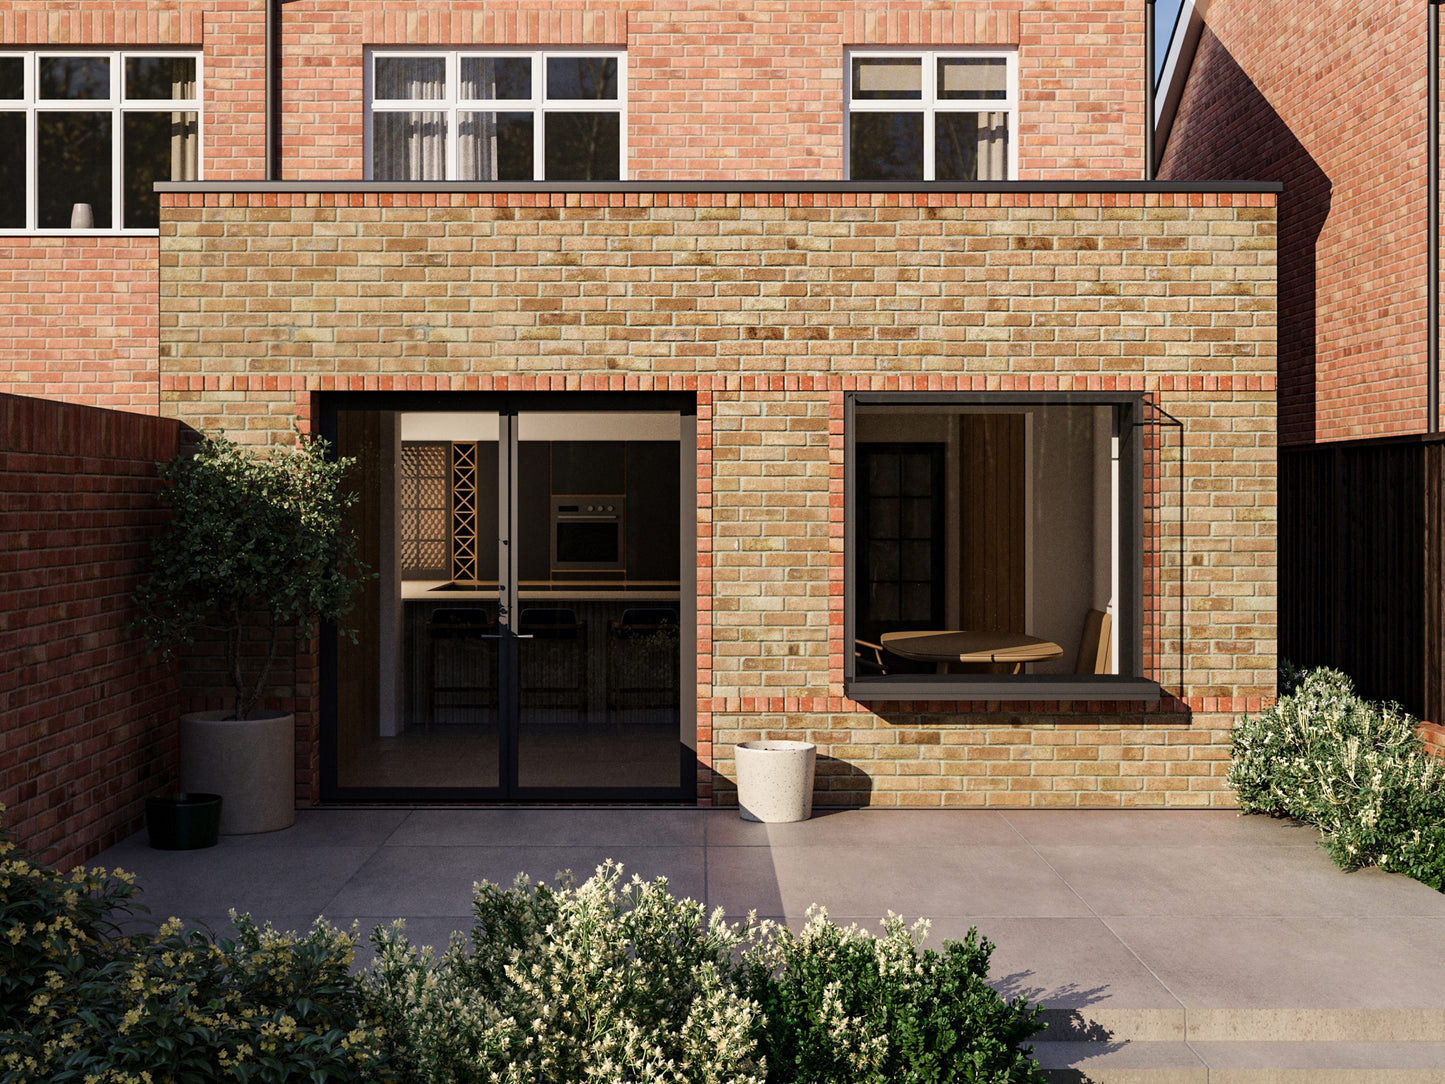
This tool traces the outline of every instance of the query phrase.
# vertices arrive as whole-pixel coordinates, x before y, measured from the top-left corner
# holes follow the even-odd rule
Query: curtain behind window
[[[381,180],[445,180],[446,121],[443,113],[435,111],[387,111],[373,111],[372,124],[372,177]],[[438,57],[387,57],[378,60],[375,67],[374,99],[379,100],[435,100],[445,96],[445,61]]]

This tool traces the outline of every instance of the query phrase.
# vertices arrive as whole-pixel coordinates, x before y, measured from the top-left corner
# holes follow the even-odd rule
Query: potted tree
[[[164,484],[160,495],[173,514],[154,543],[149,574],[137,589],[138,624],[151,646],[168,655],[206,629],[221,639],[232,707],[182,716],[180,736],[181,790],[222,795],[221,833],[230,834],[270,831],[294,824],[294,718],[290,713],[260,711],[285,629],[304,629],[318,620],[339,621],[349,610],[363,570],[345,514],[355,498],[340,487],[350,460],[328,460],[326,442],[297,433],[296,446],[254,453],[221,436],[203,436],[196,448],[158,467]]]

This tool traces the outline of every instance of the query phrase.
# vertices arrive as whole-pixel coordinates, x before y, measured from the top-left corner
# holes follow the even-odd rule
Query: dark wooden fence
[[[1445,718],[1445,605],[1445,437],[1409,437],[1280,449],[1280,657],[1302,666],[1329,665],[1350,674],[1363,697],[1395,701],[1415,715],[1438,722]]]

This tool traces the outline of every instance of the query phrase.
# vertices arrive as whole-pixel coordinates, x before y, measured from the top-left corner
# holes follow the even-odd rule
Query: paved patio
[[[470,923],[471,884],[481,878],[508,884],[519,870],[548,881],[565,868],[583,877],[609,856],[644,878],[667,875],[673,890],[739,917],[748,911],[798,924],[810,903],[824,904],[833,918],[874,928],[886,911],[933,920],[929,944],[963,936],[972,924],[997,945],[990,979],[1003,993],[1045,1002],[1052,1025],[1035,1052],[1055,1080],[1110,1082],[1445,1081],[1445,896],[1408,879],[1374,870],[1343,874],[1330,863],[1309,827],[1220,811],[847,811],[782,826],[742,822],[733,810],[634,808],[387,808],[307,808],[284,833],[224,838],[214,849],[186,852],[152,851],[141,833],[92,861],[139,873],[153,918],[174,915],[223,927],[231,906],[286,928],[304,928],[317,915],[365,929],[405,916],[412,941],[439,944]]]

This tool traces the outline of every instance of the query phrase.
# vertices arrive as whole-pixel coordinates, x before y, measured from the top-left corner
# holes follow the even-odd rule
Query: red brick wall
[[[848,46],[1017,45],[1020,57],[1019,176],[1023,179],[1073,178],[1140,179],[1143,175],[1143,5],[1114,0],[986,0],[965,4],[918,0],[884,0],[868,5],[832,0],[803,5],[787,0],[721,3],[716,0],[659,0],[646,4],[528,0],[461,5],[432,0],[353,0],[343,3],[292,3],[285,7],[285,177],[300,180],[356,179],[363,174],[363,50],[366,45],[612,45],[628,49],[629,176],[646,181],[713,179],[835,180],[844,176],[843,56]]]
[[[1425,431],[1426,50],[1427,5],[1337,0],[1283,5],[1272,0],[1234,0],[1212,5],[1160,173],[1166,179],[1270,179],[1286,184],[1280,203],[1280,406],[1282,442],[1298,443]]]
[[[126,626],[131,618],[130,599],[161,512],[154,463],[175,454],[180,427],[175,421],[0,394],[0,624],[0,800],[19,839],[62,868],[84,860],[141,827],[144,796],[176,786],[176,697],[174,676]]]
[[[151,414],[158,413],[157,244],[156,237],[64,237],[51,235],[0,239],[0,390]]]

